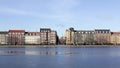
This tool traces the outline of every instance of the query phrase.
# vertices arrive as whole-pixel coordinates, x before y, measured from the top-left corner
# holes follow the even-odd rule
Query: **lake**
[[[120,68],[120,49],[119,45],[118,47],[83,47],[85,48],[79,47],[71,47],[59,46],[57,47],[24,47],[20,48],[16,47],[1,47],[0,50],[0,68]]]

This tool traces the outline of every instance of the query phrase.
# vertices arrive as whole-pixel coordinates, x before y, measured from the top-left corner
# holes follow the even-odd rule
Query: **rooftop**
[[[0,34],[8,34],[8,32],[6,31],[0,31]]]
[[[9,32],[25,32],[25,30],[9,30]]]
[[[111,34],[120,34],[120,32],[111,32]]]

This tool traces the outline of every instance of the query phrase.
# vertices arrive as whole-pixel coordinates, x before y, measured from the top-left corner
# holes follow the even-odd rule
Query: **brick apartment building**
[[[13,45],[20,45],[25,44],[25,37],[24,39],[25,35],[25,30],[9,30],[8,37],[8,44]]]
[[[96,44],[110,44],[111,42],[111,31],[108,29],[95,29],[95,34],[96,38],[95,36],[96,42]]]
[[[52,44],[56,44],[57,42],[57,32],[53,30],[52,30],[49,28],[40,28],[40,44],[47,45]]]

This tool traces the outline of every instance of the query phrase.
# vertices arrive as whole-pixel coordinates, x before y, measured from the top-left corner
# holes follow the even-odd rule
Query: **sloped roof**
[[[25,30],[9,30],[9,32],[25,32]]]

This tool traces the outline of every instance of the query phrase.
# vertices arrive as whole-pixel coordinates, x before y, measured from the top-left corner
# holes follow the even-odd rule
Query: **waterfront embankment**
[[[107,47],[120,47],[120,45],[0,45],[0,47],[15,47],[19,48],[28,47],[36,47],[47,48],[60,47],[73,48],[94,48]]]

